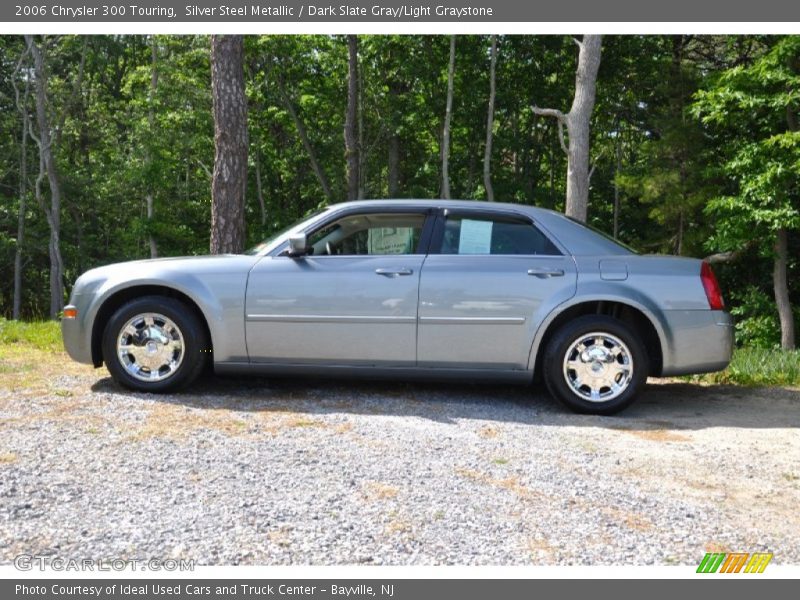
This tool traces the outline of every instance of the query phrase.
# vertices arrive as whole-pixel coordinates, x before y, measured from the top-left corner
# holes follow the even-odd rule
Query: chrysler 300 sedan
[[[468,201],[380,200],[330,206],[243,254],[134,261],[89,270],[76,281],[62,324],[65,347],[73,359],[100,367],[104,362],[114,379],[125,387],[148,392],[169,392],[190,384],[210,362],[217,373],[422,378],[531,382],[543,380],[552,395],[575,411],[609,415],[631,404],[648,378],[715,371],[726,367],[732,354],[732,323],[710,265],[697,259],[639,255],[595,231],[556,212],[520,205]]]

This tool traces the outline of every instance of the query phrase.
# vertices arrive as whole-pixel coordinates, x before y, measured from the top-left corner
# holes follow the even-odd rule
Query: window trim
[[[309,237],[318,231],[330,225],[343,218],[359,215],[382,214],[415,214],[422,215],[424,219],[419,242],[414,252],[407,254],[374,254],[352,255],[309,255],[315,259],[365,257],[416,256],[426,256],[430,247],[437,209],[428,207],[412,206],[351,207],[332,212],[328,218],[319,220],[301,231]],[[273,257],[282,257],[289,258],[285,253],[288,246],[288,240],[282,243],[269,255]]]
[[[436,217],[434,228],[430,241],[428,254],[444,256],[485,257],[493,256],[502,257],[527,257],[548,258],[563,257],[568,255],[565,249],[545,228],[541,226],[530,216],[523,213],[511,210],[499,209],[494,210],[482,208],[460,208],[446,208],[439,211]],[[542,235],[561,253],[558,254],[444,254],[440,252],[444,236],[446,221],[449,216],[466,217],[476,217],[485,219],[496,220],[516,221],[533,227]]]

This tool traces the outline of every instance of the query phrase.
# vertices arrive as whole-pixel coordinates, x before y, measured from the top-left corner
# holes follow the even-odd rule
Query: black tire
[[[206,330],[194,311],[178,300],[161,296],[147,296],[127,302],[114,313],[105,326],[102,341],[102,351],[105,364],[112,377],[121,385],[132,390],[155,393],[172,392],[188,386],[199,376],[210,357],[210,348]],[[146,355],[139,363],[132,353],[117,353],[118,345],[124,330],[135,318],[137,325],[130,325],[139,337],[128,335],[127,340],[137,352],[144,352],[151,346],[157,354],[152,363],[170,361],[157,370],[144,366],[149,359]],[[145,335],[145,327],[156,327],[155,331],[162,337],[150,338]],[[145,315],[156,316],[152,326],[145,325]],[[138,345],[145,338],[153,344]],[[141,379],[149,374],[154,380]]]
[[[619,412],[634,401],[646,382],[649,370],[648,356],[641,341],[627,324],[611,317],[600,315],[587,315],[576,319],[562,326],[551,338],[546,348],[543,363],[543,375],[547,388],[554,397],[573,411],[586,414],[609,415]],[[600,379],[586,379],[592,384],[579,385],[582,380],[579,372],[565,364],[568,352],[572,359],[588,370],[592,370],[596,361],[600,376],[606,378],[604,369],[609,365],[619,364],[625,366],[625,356],[629,357],[627,367],[631,372],[629,376],[622,372],[617,374],[614,383],[619,385],[621,392],[606,386],[595,390],[599,397],[593,400],[586,397],[591,394],[592,385],[599,386]],[[604,344],[594,344],[585,350],[590,353],[594,347],[599,353],[620,349],[622,355],[606,360],[584,361],[577,345],[583,336],[592,340],[592,333],[609,336],[603,339]],[[616,346],[613,338],[621,342],[624,347]],[[604,401],[602,393],[608,395],[609,399]],[[586,377],[594,377],[593,371]]]

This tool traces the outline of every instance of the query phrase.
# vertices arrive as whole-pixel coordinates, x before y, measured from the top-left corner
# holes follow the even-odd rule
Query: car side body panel
[[[80,362],[92,364],[92,338],[95,320],[102,306],[117,293],[136,287],[159,287],[174,290],[191,299],[201,312],[208,326],[212,342],[214,361],[219,362],[248,360],[245,343],[243,314],[247,274],[259,257],[234,255],[196,257],[134,261],[120,265],[111,265],[88,271],[77,280],[69,302],[78,308],[78,319],[62,321],[62,331],[66,348],[71,357]]]
[[[156,286],[168,288],[188,297],[201,311],[210,332],[215,368],[220,372],[304,373],[384,376],[449,377],[530,381],[549,326],[569,309],[583,303],[606,301],[628,305],[644,314],[657,333],[663,358],[662,376],[717,370],[728,364],[732,350],[732,321],[727,312],[710,310],[699,276],[700,260],[675,257],[639,256],[596,234],[589,235],[582,226],[553,211],[512,204],[429,200],[382,200],[342,204],[289,231],[286,235],[316,226],[348,211],[363,210],[475,208],[525,215],[565,253],[562,257],[526,256],[476,256],[460,276],[447,270],[466,264],[470,256],[422,255],[408,268],[421,275],[419,308],[407,307],[409,290],[400,295],[384,294],[382,301],[401,299],[402,312],[375,313],[378,318],[401,316],[405,348],[409,345],[413,329],[418,355],[414,360],[368,360],[359,365],[355,352],[344,364],[335,364],[335,354],[329,351],[324,361],[306,359],[301,348],[292,356],[276,356],[282,344],[292,345],[290,322],[281,331],[254,333],[271,348],[265,355],[248,351],[246,332],[248,314],[267,316],[261,322],[291,314],[273,307],[266,313],[246,305],[246,299],[292,300],[278,289],[271,290],[268,274],[248,293],[248,276],[259,261],[294,260],[287,257],[276,258],[285,246],[285,236],[267,245],[260,254],[137,261],[93,269],[77,279],[70,302],[78,308],[78,318],[61,321],[66,349],[74,360],[92,364],[92,336],[98,314],[106,301],[128,288]],[[526,274],[541,265],[564,271],[564,275],[545,280]],[[332,318],[320,330],[334,349],[341,330]],[[355,306],[349,311],[340,303],[328,317],[357,318],[365,306]],[[300,303],[324,302],[320,290],[307,290]],[[374,335],[381,323],[367,331],[355,324],[357,335]],[[353,290],[353,302],[358,303],[358,290],[342,289],[343,299]],[[511,272],[519,282],[505,289]],[[461,319],[463,327],[454,328],[451,318]],[[313,318],[306,325],[317,326]]]

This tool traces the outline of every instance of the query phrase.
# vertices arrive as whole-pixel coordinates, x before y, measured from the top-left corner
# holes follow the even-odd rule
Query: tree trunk
[[[148,100],[148,123],[150,135],[155,137],[155,112],[154,105],[158,82],[157,57],[157,49],[155,36],[152,36],[151,43],[151,79]],[[145,198],[146,206],[146,216],[148,224],[148,239],[151,258],[156,258],[158,254],[157,244],[152,232],[154,213],[154,196],[152,188],[152,183],[148,182],[148,191]],[[148,149],[147,156],[147,162],[152,167],[153,159],[152,150]]]
[[[483,168],[484,184],[488,201],[495,201],[491,175],[491,157],[493,141],[493,131],[495,104],[496,88],[497,36],[492,34],[491,39],[490,80],[490,92],[488,106],[486,139]]]
[[[788,233],[786,228],[779,228],[776,233],[775,252],[773,276],[774,294],[780,322],[781,332],[781,348],[785,350],[795,350],[795,337],[793,313],[790,301],[787,278],[788,246]]]
[[[534,113],[554,117],[558,120],[559,138],[568,158],[567,177],[567,189],[565,211],[567,215],[585,223],[587,217],[589,185],[590,122],[596,95],[596,80],[601,58],[601,35],[584,35],[581,42],[576,41],[579,47],[578,65],[576,73],[575,93],[570,111],[566,114],[558,110],[534,107]],[[566,125],[569,140],[568,147],[563,138],[563,129]]]
[[[333,192],[326,174],[318,160],[305,126],[285,88],[283,81],[278,79],[279,90],[285,106],[293,120],[302,144],[309,158],[313,170],[328,201],[333,202]]]
[[[210,250],[212,254],[243,252],[245,240],[245,201],[248,145],[247,116],[243,63],[243,35],[213,35],[211,39],[211,69],[213,110],[215,134],[215,158],[212,185],[212,205]]]
[[[619,224],[620,202],[620,192],[619,185],[617,180],[621,171],[622,165],[622,142],[621,133],[618,126],[617,130],[615,166],[614,189],[613,223],[613,238],[616,240],[619,236]]]
[[[678,224],[678,230],[676,236],[675,255],[681,256],[683,252],[683,241],[684,239],[685,221],[683,208],[679,209]]]
[[[555,148],[555,140],[551,140],[549,147],[549,204],[548,208],[554,209],[556,204],[555,181],[555,156],[558,152]]]
[[[347,200],[356,200],[359,196],[359,159],[357,114],[358,110],[358,41],[356,35],[347,35],[349,60],[348,65],[348,87],[347,106],[345,118],[344,134],[347,174]]]
[[[364,95],[363,88],[363,67],[359,64],[359,73],[358,80],[359,84],[358,91],[358,124],[359,176],[358,199],[363,199],[367,197],[368,181],[368,155],[367,144],[365,140],[364,113],[363,99]]]
[[[452,35],[450,41],[450,48],[447,87],[447,93],[445,117],[442,135],[441,157],[442,163],[442,184],[441,197],[448,200],[451,196],[450,192],[449,171],[450,135],[454,81],[455,57],[455,46],[456,40],[455,35]]]
[[[529,204],[535,204],[541,200],[536,193],[539,177],[540,179],[541,145],[536,125],[536,116],[533,117],[529,136],[519,125],[519,118],[515,111],[514,128],[516,138],[522,140],[523,145],[520,156],[517,160],[519,164],[517,177],[519,186],[525,191],[525,196]]]
[[[49,315],[51,319],[56,319],[63,308],[63,264],[60,249],[60,215],[62,199],[60,183],[53,153],[51,131],[47,111],[48,84],[45,57],[31,35],[25,35],[26,44],[34,59],[36,114],[39,132],[38,136],[32,135],[39,148],[40,158],[40,172],[37,182],[37,198],[46,216],[50,232],[48,247],[50,262],[50,306]],[[44,201],[41,189],[41,184],[45,174],[48,180],[50,191],[50,203],[49,208]]]
[[[399,196],[400,184],[400,139],[398,133],[395,132],[390,135],[388,142],[388,198],[396,198]]]
[[[391,118],[390,123],[391,130],[388,137],[388,161],[387,178],[388,198],[399,198],[401,186],[401,135],[403,115],[401,110],[398,106],[401,97],[409,91],[409,87],[393,67],[387,70],[392,73],[387,82]],[[390,64],[395,65],[390,54]]]
[[[259,204],[260,214],[260,220],[262,227],[266,225],[266,211],[261,178],[260,157],[260,150],[257,146],[254,158],[255,167],[257,199]]]
[[[583,222],[587,220],[589,185],[588,169],[590,146],[590,122],[596,95],[596,81],[601,55],[601,36],[593,35],[585,35],[580,46],[578,65],[576,74],[575,95],[567,120],[569,142],[566,214]]]
[[[14,281],[12,319],[19,320],[21,313],[22,279],[23,259],[23,244],[24,244],[27,191],[27,146],[29,123],[29,114],[27,109],[29,90],[29,80],[26,78],[24,95],[21,100],[14,80],[14,86],[17,104],[22,116],[22,124],[20,148],[19,195],[18,223],[14,263]]]

